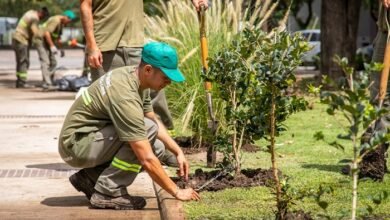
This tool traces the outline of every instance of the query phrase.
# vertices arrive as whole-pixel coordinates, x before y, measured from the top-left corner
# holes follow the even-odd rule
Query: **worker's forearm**
[[[170,179],[163,169],[157,157],[155,157],[146,160],[142,163],[143,167],[148,173],[152,179],[154,181],[170,194],[175,195],[177,191],[177,187],[175,183]]]
[[[93,23],[92,4],[92,0],[80,0],[80,8],[81,20],[87,45],[86,44],[87,50],[95,50],[97,49],[96,40],[95,40],[93,27],[94,27]],[[88,51],[86,52],[90,52],[92,51]]]
[[[159,160],[154,154],[150,144],[148,140],[142,140],[138,141],[130,141],[129,144],[139,161],[143,167],[148,173],[153,180],[169,193],[172,195],[175,195],[177,191],[177,188],[175,184],[168,176],[165,172],[161,165]]]
[[[44,37],[46,41],[49,45],[51,47],[55,46],[53,41],[51,37],[51,35],[47,30],[44,34]]]

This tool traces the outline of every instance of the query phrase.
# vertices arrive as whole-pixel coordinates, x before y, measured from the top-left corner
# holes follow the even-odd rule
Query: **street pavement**
[[[144,210],[131,211],[102,210],[90,208],[89,202],[83,194],[75,190],[68,181],[68,177],[77,170],[65,164],[57,153],[57,146],[58,136],[65,116],[75,97],[76,92],[43,92],[40,88],[24,89],[14,89],[15,73],[15,64],[13,50],[0,50],[0,141],[0,219],[160,219],[164,217],[159,208],[163,203],[158,200],[153,182],[147,173],[142,172],[128,189],[130,194],[146,197],[147,205]],[[65,58],[58,58],[60,68],[56,73],[58,77],[68,74],[81,74],[83,59],[83,54],[81,50],[68,50]],[[27,79],[33,84],[39,84],[42,78],[36,51],[31,51],[31,64]],[[169,209],[162,207],[169,213]],[[173,207],[178,207],[176,202]],[[158,193],[162,193],[160,188]]]

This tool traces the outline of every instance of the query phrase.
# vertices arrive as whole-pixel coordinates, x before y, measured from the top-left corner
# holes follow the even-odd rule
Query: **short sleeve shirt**
[[[107,51],[116,50],[117,47],[142,47],[144,43],[144,23],[143,0],[92,0],[92,8],[94,27],[94,34],[96,42],[101,51]]]
[[[38,28],[39,22],[38,12],[34,10],[29,10],[20,18],[13,37],[15,39],[22,43],[27,45],[29,40],[37,36],[33,36],[39,34],[38,32]]]
[[[113,125],[121,141],[129,141],[146,140],[147,136],[144,121],[144,114],[153,111],[150,98],[150,93],[149,89],[141,91],[139,87],[139,81],[134,71],[134,67],[126,66],[114,70],[107,73],[88,87],[88,89],[83,91],[81,96],[75,100],[66,117],[60,136],[60,141],[63,147],[71,147],[71,137],[76,133],[88,133],[100,130],[107,125]]]

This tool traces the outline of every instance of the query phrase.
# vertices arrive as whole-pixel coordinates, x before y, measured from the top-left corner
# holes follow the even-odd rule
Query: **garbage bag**
[[[63,91],[77,91],[82,87],[86,87],[90,85],[90,82],[88,78],[89,77],[83,76],[80,77],[76,75],[67,75],[57,80],[56,79],[55,83],[58,87],[58,90]]]

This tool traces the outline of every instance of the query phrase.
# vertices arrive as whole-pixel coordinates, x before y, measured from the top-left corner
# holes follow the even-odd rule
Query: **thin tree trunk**
[[[351,220],[356,220],[357,199],[357,194],[358,176],[358,154],[358,150],[356,144],[356,136],[354,136],[353,138],[353,142],[354,150],[353,148],[354,154],[354,158],[351,171],[352,171],[353,181],[353,186],[352,209],[352,213]]]
[[[240,166],[238,154],[237,137],[237,131],[236,127],[237,125],[237,120],[235,119],[233,123],[233,129],[232,146],[233,154],[235,162],[235,176],[239,175],[240,171]],[[233,112],[236,111],[237,106],[236,99],[236,93],[234,88],[232,92],[231,91],[232,102]]]
[[[281,203],[281,193],[282,195],[281,189],[280,182],[278,174],[278,170],[276,162],[275,138],[275,125],[276,127],[275,119],[276,107],[275,100],[274,87],[272,87],[271,107],[270,118],[270,131],[271,151],[271,158],[273,174],[275,180],[276,198],[278,212],[280,219],[284,219],[284,211],[282,210]]]

